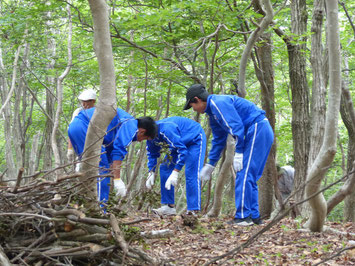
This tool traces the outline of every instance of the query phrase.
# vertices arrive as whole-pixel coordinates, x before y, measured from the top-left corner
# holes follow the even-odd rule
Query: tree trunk
[[[246,76],[245,74],[248,60],[255,43],[259,38],[260,36],[267,28],[272,21],[274,15],[273,12],[272,6],[270,0],[262,0],[263,6],[265,10],[265,16],[262,20],[259,27],[255,30],[253,32],[249,37],[241,58],[239,72],[239,86],[238,90],[240,97],[245,97],[246,95],[245,82]]]
[[[1,88],[2,86],[1,92],[2,106],[0,109],[0,115],[1,117],[3,112],[4,122],[5,136],[9,139],[5,143],[5,150],[7,173],[7,179],[14,179],[17,175],[16,162],[14,158],[12,143],[19,140],[13,138],[12,126],[13,118],[11,115],[11,102],[10,100],[15,89],[17,68],[19,56],[22,46],[20,44],[16,52],[13,67],[13,71],[12,75],[11,86],[9,90],[7,90],[7,83],[8,81],[6,76],[6,70],[2,58],[2,54],[0,54],[0,68],[2,73],[1,78]]]
[[[355,169],[355,168],[352,168],[355,161],[355,111],[354,106],[348,86],[349,78],[349,71],[345,71],[344,76],[345,80],[343,80],[342,85],[342,94],[340,111],[343,122],[348,132],[348,142],[347,165],[347,173]],[[350,194],[346,196],[345,200],[344,213],[344,220],[349,221],[355,222],[355,190],[349,190]],[[346,57],[344,57],[344,69],[348,70],[349,68],[348,62]]]
[[[46,78],[46,83],[50,85],[46,89],[46,103],[45,107],[47,116],[46,117],[44,136],[43,141],[44,141],[43,146],[44,144],[43,151],[44,155],[43,164],[44,169],[47,170],[52,169],[52,155],[53,155],[51,143],[53,128],[54,115],[54,111],[55,107],[54,106],[56,101],[54,93],[54,88],[55,80],[53,76],[49,75]],[[54,71],[55,61],[53,58],[56,58],[56,47],[55,38],[49,37],[47,41],[47,45],[48,53],[50,54],[50,58],[49,62],[46,67],[46,71],[51,72],[49,71]],[[51,30],[53,22],[50,11],[46,14],[47,16],[47,20],[46,24]],[[52,36],[51,32],[47,32],[48,36]]]
[[[263,45],[257,47],[258,58],[260,62],[259,68],[256,72],[261,86],[262,102],[262,107],[266,112],[267,117],[274,132],[275,130],[275,122],[274,89],[274,74],[272,58],[272,48],[271,33],[262,34],[261,41],[263,41]],[[270,151],[264,170],[262,177],[258,182],[259,184],[259,196],[260,216],[265,218],[270,216],[273,209],[274,187],[277,183],[276,156],[276,139],[275,139]]]
[[[298,201],[303,200],[305,190],[301,187],[304,185],[307,174],[307,170],[309,149],[309,90],[307,81],[306,60],[306,56],[304,51],[306,51],[306,37],[300,37],[298,43],[283,34],[282,30],[276,29],[276,33],[282,37],[287,46],[289,58],[289,63],[290,83],[292,95],[292,128],[295,172],[294,183],[295,190],[301,189],[295,194],[295,200]],[[307,17],[306,2],[305,0],[291,1],[291,29],[292,33],[298,36],[306,36]],[[301,205],[299,210],[302,210]]]
[[[324,0],[316,0],[314,3],[313,15],[311,31],[312,32],[311,43],[311,60],[313,77],[311,105],[311,119],[310,148],[308,160],[308,168],[310,168],[319,152],[322,145],[324,131],[326,107],[326,91],[323,73],[323,62],[322,58],[324,58],[322,46],[322,30],[324,14]]]
[[[96,204],[96,179],[88,179],[88,177],[97,175],[97,168],[92,166],[98,166],[99,160],[99,156],[101,152],[101,146],[103,138],[106,132],[107,127],[116,114],[116,90],[114,65],[109,25],[109,19],[108,6],[104,0],[88,0],[93,20],[94,32],[94,47],[98,62],[100,75],[100,91],[99,100],[87,132],[83,156],[83,172],[87,174],[80,178],[80,180],[85,188],[82,193],[93,199],[93,202],[86,202],[86,206],[89,208]]]
[[[275,116],[274,95],[274,73],[272,57],[272,42],[270,33],[262,33],[258,44],[255,49],[257,58],[252,57],[253,59],[255,72],[260,84],[261,92],[262,107],[266,112],[267,117],[274,132],[276,120]],[[270,151],[264,170],[262,178],[258,181],[259,189],[259,199],[260,213],[261,217],[270,217],[273,208],[274,190],[274,186],[277,186],[276,154],[276,139],[275,139]],[[263,15],[265,14],[259,1],[254,1],[254,8],[256,12]]]
[[[57,168],[61,165],[61,161],[60,154],[57,142],[57,132],[59,127],[60,119],[62,112],[63,87],[62,83],[64,79],[69,73],[71,68],[72,62],[72,53],[71,49],[72,35],[72,25],[71,14],[69,5],[67,6],[68,18],[68,41],[67,48],[68,56],[66,69],[64,71],[57,79],[57,105],[54,122],[53,129],[51,136],[51,144],[53,152],[55,163],[55,167]],[[56,173],[57,179],[63,172],[62,170],[58,170]]]
[[[330,167],[336,152],[336,148],[338,121],[338,116],[340,107],[341,89],[341,78],[340,55],[340,41],[338,21],[338,1],[326,0],[327,12],[327,17],[328,27],[327,27],[329,55],[329,86],[330,84],[328,110],[327,108],[325,131],[323,143],[319,153],[312,166],[307,177],[306,194],[309,197],[318,192],[319,188],[328,168]],[[311,208],[311,216],[308,223],[309,229],[313,232],[318,232],[322,231],[325,220],[327,210],[325,199],[321,193],[309,200]]]
[[[216,183],[214,193],[214,198],[212,207],[208,213],[207,212],[207,216],[212,217],[217,217],[219,214],[222,206],[223,192],[224,186],[231,175],[231,167],[232,167],[235,150],[235,142],[232,136],[230,134],[227,139],[226,152],[225,159],[220,169]],[[235,178],[235,173],[234,175],[234,180]]]

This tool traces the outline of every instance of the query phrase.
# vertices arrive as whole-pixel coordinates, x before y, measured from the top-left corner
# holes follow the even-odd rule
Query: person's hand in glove
[[[153,187],[155,179],[155,174],[154,172],[150,172],[146,181],[146,186],[149,190]]]
[[[233,165],[236,172],[237,172],[243,169],[243,154],[241,153],[235,153],[234,159],[233,161]]]
[[[116,193],[117,197],[118,196],[124,197],[126,194],[126,187],[124,183],[121,179],[114,179],[114,189]]]
[[[209,164],[205,164],[207,165],[204,165],[200,172],[200,174],[202,181],[206,181],[210,180],[212,172],[213,172],[215,167]]]
[[[171,174],[167,180],[165,184],[165,188],[168,190],[172,189],[171,188],[171,185],[176,186],[178,178],[178,171],[173,170]]]
[[[67,158],[69,162],[73,162],[74,160],[75,154],[73,148],[68,148],[67,154]]]

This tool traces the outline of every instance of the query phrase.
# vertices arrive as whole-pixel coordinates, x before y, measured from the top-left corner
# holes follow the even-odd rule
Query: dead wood
[[[22,171],[20,171],[14,188],[8,187],[0,188],[0,236],[0,265],[7,265],[17,264],[26,265],[44,265],[48,263],[62,265],[69,261],[97,265],[111,262],[115,264],[159,264],[158,260],[152,258],[142,250],[131,248],[126,239],[126,234],[120,227],[124,226],[125,230],[129,230],[129,224],[141,222],[145,219],[129,222],[121,222],[112,211],[106,213],[102,209],[88,210],[84,208],[82,202],[89,199],[79,193],[81,185],[78,179],[83,173],[77,173],[63,176],[54,181],[43,180],[43,176],[27,182],[25,186],[21,186]],[[139,233],[136,238],[141,237]],[[93,176],[88,178],[97,178]]]

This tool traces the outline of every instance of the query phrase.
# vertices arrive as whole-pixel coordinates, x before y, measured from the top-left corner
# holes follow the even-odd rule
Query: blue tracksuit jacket
[[[148,161],[148,165],[149,171],[154,171],[162,148],[162,144],[167,146],[172,157],[172,162],[167,162],[167,155],[165,162],[161,164],[160,168],[161,190],[161,204],[174,204],[174,189],[168,190],[165,189],[165,183],[168,178],[174,169],[181,170],[185,164],[187,210],[201,210],[200,201],[201,193],[199,173],[203,165],[206,148],[206,138],[205,133],[200,124],[190,119],[182,117],[168,117],[157,122],[158,128],[158,134],[156,138],[147,141]]]
[[[265,111],[261,110],[253,103],[237,96],[229,95],[209,95],[205,112],[209,115],[211,128],[213,133],[212,148],[209,154],[209,163],[214,166],[219,159],[222,151],[225,147],[228,134],[231,134],[236,139],[236,153],[243,153],[243,169],[237,173],[235,191],[236,213],[235,218],[247,218],[245,217],[257,218],[260,216],[259,211],[257,181],[261,176],[270,150],[273,142],[273,131],[268,121],[265,116]]]
[[[110,167],[111,157],[111,152],[113,148],[113,143],[117,132],[122,123],[128,119],[133,117],[123,110],[117,107],[117,114],[111,122],[110,122],[103,140],[102,152],[106,151],[106,155],[104,152],[100,157],[100,165],[99,163],[100,171],[100,175],[108,174],[108,168]],[[68,135],[75,151],[77,155],[81,158],[84,148],[87,130],[91,119],[95,110],[95,106],[93,108],[82,110],[73,120],[70,124],[68,130]],[[98,193],[98,200],[105,203],[108,199],[110,187],[110,178],[100,178],[97,183]]]
[[[111,160],[114,161],[118,160],[121,161],[123,160],[127,153],[127,148],[131,143],[133,141],[137,141],[138,123],[139,122],[135,119],[127,119],[127,120],[123,122],[117,131],[113,145],[113,149],[111,153]]]

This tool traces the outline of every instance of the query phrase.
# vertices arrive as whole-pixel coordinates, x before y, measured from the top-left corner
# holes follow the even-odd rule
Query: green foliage
[[[262,16],[249,7],[249,1],[236,0],[232,6],[229,1],[195,0],[178,1],[168,0],[150,0],[142,2],[109,1],[112,40],[116,77],[116,89],[118,106],[125,109],[128,103],[127,92],[131,88],[131,113],[138,117],[144,114],[154,117],[161,112],[159,119],[165,117],[165,113],[169,110],[169,116],[182,116],[194,118],[196,114],[191,110],[183,112],[186,88],[198,79],[208,87],[212,81],[214,93],[230,93],[230,80],[238,78],[239,63],[245,44],[245,39],[250,35],[237,33],[255,30],[254,22],[259,21]],[[1,69],[1,78],[6,77],[6,83],[9,87],[13,70],[14,56],[19,45],[28,45],[21,52],[21,59],[18,64],[18,75],[16,91],[10,103],[14,111],[17,94],[22,102],[18,103],[21,128],[21,138],[24,142],[21,150],[27,162],[32,147],[34,134],[41,134],[40,149],[49,144],[44,142],[44,134],[50,134],[45,130],[53,118],[56,106],[56,79],[65,69],[68,57],[67,48],[68,21],[65,1],[4,1],[1,7],[0,26],[1,57],[5,69]],[[90,9],[86,1],[73,1],[71,8],[73,24],[72,50],[73,60],[70,72],[63,82],[63,111],[59,127],[61,133],[58,137],[62,144],[66,142],[66,132],[72,113],[78,106],[77,96],[83,89],[94,88],[98,93],[100,89],[100,75],[93,44],[93,29]],[[290,7],[287,2],[285,7],[281,8],[274,18],[274,23],[268,31],[272,34],[275,98],[277,161],[280,165],[294,164],[293,152],[291,95],[289,80],[289,65],[287,47],[282,39],[274,33],[272,29],[281,28],[290,39],[291,44],[304,44],[307,48],[303,51],[309,59],[310,45],[310,22],[306,35],[291,35],[290,14]],[[340,7],[341,46],[344,58],[348,59],[348,70],[355,70],[353,36],[353,30],[343,10]],[[246,79],[247,98],[261,106],[260,85],[256,77],[253,62],[249,60]],[[6,169],[5,150],[5,141],[10,141],[14,151],[18,149],[14,136],[5,136],[4,119],[0,117],[0,174]],[[342,175],[342,155],[339,151],[335,157],[332,169],[331,168],[323,185],[333,182]],[[347,151],[348,134],[346,128],[340,124],[339,131],[339,144]],[[329,220],[340,220],[343,205],[339,205],[330,213]],[[221,213],[225,213],[233,209],[233,200],[225,197]],[[326,200],[339,189],[340,184],[324,192]],[[150,204],[157,204],[156,193],[145,197]],[[348,86],[355,100],[355,93],[354,83],[349,82]],[[351,81],[355,79],[355,71],[349,71],[347,79]],[[310,66],[307,61],[308,81],[312,85]],[[200,116],[201,125],[206,125],[206,116]],[[347,5],[349,14],[353,14],[354,6]],[[44,154],[40,154],[39,165],[42,166]],[[113,208],[116,203],[113,199],[108,208]],[[274,3],[275,10],[279,9],[281,3]],[[307,11],[310,19],[312,10],[310,7]],[[64,155],[66,145],[60,145]],[[169,155],[170,151],[164,147],[164,151]],[[134,154],[132,164],[137,161]],[[10,117],[11,123],[17,118]],[[222,23],[227,28],[219,27]],[[216,47],[217,37],[219,42]]]
[[[137,227],[120,224],[120,229],[123,234],[126,241],[139,240],[141,239],[140,232],[141,234],[141,229]]]

